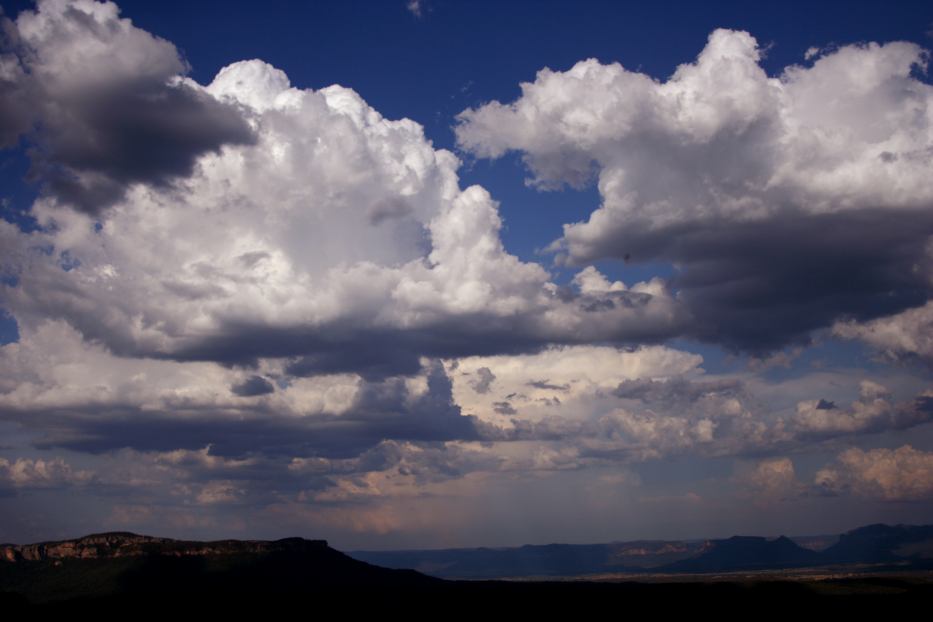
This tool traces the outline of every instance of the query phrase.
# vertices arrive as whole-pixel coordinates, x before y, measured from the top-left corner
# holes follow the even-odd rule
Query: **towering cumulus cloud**
[[[685,318],[659,279],[626,287],[589,270],[590,285],[556,286],[544,268],[509,255],[500,241],[498,205],[482,187],[460,188],[455,155],[432,147],[418,123],[385,119],[350,89],[334,85],[320,90],[293,88],[283,72],[257,59],[225,66],[207,87],[179,76],[186,69],[173,45],[136,28],[111,3],[51,1],[10,21],[9,78],[28,96],[48,102],[35,111],[36,174],[56,189],[65,180],[79,193],[46,192],[30,209],[40,227],[30,232],[2,222],[3,305],[17,319],[21,340],[4,348],[4,406],[7,417],[40,430],[42,445],[106,451],[121,447],[194,450],[211,443],[214,452],[352,453],[387,439],[476,439],[478,433],[453,401],[445,369],[432,358],[537,351],[552,344],[656,341],[679,332]],[[261,446],[249,446],[250,430],[264,429]],[[29,419],[39,409],[49,417]]]
[[[169,186],[155,181],[121,186],[122,197],[107,208],[75,210],[59,197],[47,196],[32,208],[44,231],[28,236],[9,231],[8,270],[20,275],[20,285],[5,292],[6,305],[28,326],[29,317],[57,317],[70,323],[84,335],[124,355],[248,364],[260,357],[297,357],[290,369],[298,375],[358,371],[372,377],[417,371],[420,355],[443,356],[538,348],[550,342],[583,342],[595,339],[634,341],[660,339],[677,332],[684,317],[659,281],[611,291],[559,289],[539,265],[521,262],[502,248],[497,205],[482,187],[459,188],[454,154],[433,149],[416,122],[385,120],[352,90],[335,85],[318,91],[293,89],[282,72],[256,59],[225,67],[208,87],[184,86],[224,119],[232,113],[253,140],[203,152],[195,164],[192,151],[179,148],[192,171]],[[64,11],[55,3],[17,21],[20,31],[48,21],[69,32],[92,19],[76,6]],[[127,163],[121,140],[148,152],[147,141],[121,126],[117,143],[93,138],[95,149],[113,148],[93,161]],[[157,66],[164,45],[145,34],[141,69]],[[96,53],[120,55],[119,42],[87,34]],[[86,137],[83,116],[69,130]],[[125,22],[113,22],[106,32],[128,30]],[[161,103],[157,107],[176,122],[180,117]],[[94,5],[95,11],[110,14],[115,10]]]
[[[923,305],[931,293],[931,235],[933,231],[933,186],[928,182],[933,146],[933,88],[916,78],[926,67],[926,52],[909,42],[845,47],[811,58],[808,66],[789,66],[779,77],[769,77],[759,64],[761,53],[755,39],[745,32],[716,30],[694,63],[681,65],[665,83],[617,65],[585,60],[565,72],[542,70],[533,83],[522,84],[522,97],[510,104],[493,103],[461,113],[457,133],[461,145],[481,157],[497,157],[510,150],[521,151],[536,186],[581,185],[595,177],[603,202],[587,221],[565,225],[563,237],[551,246],[573,265],[603,258],[671,262],[680,268],[674,283],[695,319],[691,334],[734,347],[762,351],[807,338],[808,332],[840,320],[861,321]]]

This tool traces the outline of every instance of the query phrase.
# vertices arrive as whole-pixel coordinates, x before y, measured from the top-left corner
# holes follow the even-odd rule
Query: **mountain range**
[[[354,558],[388,568],[412,568],[433,576],[447,578],[480,579],[523,577],[565,577],[606,574],[683,573],[702,573],[783,569],[850,564],[888,565],[894,567],[933,567],[933,526],[917,526],[876,524],[863,527],[835,536],[790,538],[783,536],[775,538],[736,536],[726,539],[675,541],[639,541],[581,545],[565,544],[532,545],[510,548],[483,548],[389,551],[356,551],[348,553]]]
[[[438,604],[477,608],[500,602],[547,611],[569,607],[593,607],[618,600],[675,603],[772,601],[781,603],[826,602],[841,594],[876,597],[892,595],[897,602],[921,602],[933,595],[933,583],[927,578],[933,566],[933,526],[871,525],[831,538],[770,538],[738,536],[717,541],[646,541],[591,545],[551,545],[496,549],[464,549],[344,554],[330,547],[326,541],[291,538],[272,541],[248,540],[186,541],[120,532],[101,533],[70,540],[20,545],[0,543],[0,612],[38,605],[47,609],[114,606],[119,610],[165,608],[174,611],[197,609],[241,613],[244,607],[315,607],[317,602],[337,603],[343,611],[429,608]],[[745,570],[760,571],[835,565],[847,569],[850,578],[821,581],[796,581],[781,575],[759,579],[727,575],[725,579],[709,574]],[[593,576],[615,573],[642,574],[644,581]],[[492,577],[539,577],[533,581],[490,581]],[[584,577],[590,580],[554,581],[557,577]],[[455,576],[480,580],[458,581],[441,578]]]

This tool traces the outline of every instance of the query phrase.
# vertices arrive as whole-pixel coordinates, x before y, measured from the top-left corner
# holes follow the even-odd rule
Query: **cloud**
[[[428,9],[426,0],[406,0],[406,9],[413,15],[417,18],[423,17],[425,11]]]
[[[833,334],[843,338],[861,340],[880,351],[884,357],[893,360],[907,360],[916,359],[933,365],[933,302],[927,302],[924,306],[908,310],[895,315],[862,323],[852,320],[836,323],[833,327]]]
[[[903,336],[891,352],[924,355],[922,309],[929,292],[929,222],[923,214],[928,186],[915,180],[925,125],[903,130],[903,101],[896,99],[890,116],[875,114],[878,171],[866,169],[860,109],[834,110],[826,121],[810,98],[816,70],[835,76],[834,63],[862,68],[863,95],[839,89],[874,114],[891,86],[900,84],[910,105],[922,111],[926,89],[902,71],[917,54],[911,45],[869,46],[822,53],[810,69],[789,68],[781,79],[762,76],[753,40],[739,33],[717,32],[696,65],[686,65],[666,84],[590,60],[565,73],[543,72],[513,107],[491,105],[462,117],[461,142],[483,156],[521,148],[540,187],[598,179],[604,202],[588,222],[569,225],[558,249],[581,268],[565,286],[539,263],[521,261],[502,245],[499,205],[485,188],[461,187],[455,154],[435,147],[413,120],[388,120],[349,88],[297,89],[283,72],[258,59],[232,63],[204,87],[184,77],[187,67],[172,44],[135,28],[108,3],[48,1],[9,24],[0,63],[0,143],[33,145],[34,175],[51,190],[31,207],[39,227],[29,232],[0,221],[0,305],[15,317],[20,339],[0,347],[0,424],[16,431],[17,452],[73,451],[93,472],[38,455],[0,461],[0,485],[12,490],[82,485],[82,503],[120,497],[112,521],[176,525],[178,529],[214,529],[229,517],[267,522],[279,509],[310,524],[382,530],[411,528],[413,504],[435,526],[458,511],[433,512],[452,499],[469,506],[492,488],[510,504],[533,485],[550,504],[553,481],[600,498],[610,485],[638,480],[623,465],[677,456],[755,458],[748,485],[762,492],[792,490],[793,464],[783,455],[834,440],[914,427],[933,416],[928,392],[902,403],[894,397],[912,383],[829,386],[806,375],[776,384],[748,373],[709,373],[701,355],[658,344],[684,334],[760,351],[832,324],[841,336],[890,335],[877,322],[897,323]],[[600,256],[679,263],[674,279],[625,283],[584,264]],[[856,489],[841,465],[834,465],[836,490]],[[127,147],[137,141],[156,145],[148,155]],[[848,165],[859,169],[842,183],[834,178]],[[837,150],[818,129],[836,131]],[[635,184],[638,195],[629,198],[620,184]],[[878,76],[864,75],[873,59]]]
[[[452,381],[455,400],[467,412],[495,422],[499,419],[492,415],[497,404],[513,406],[520,403],[523,414],[536,419],[556,412],[557,403],[540,401],[559,397],[560,412],[571,411],[589,412],[592,408],[591,399],[600,395],[610,394],[623,380],[697,374],[702,356],[661,346],[648,346],[630,349],[622,349],[606,346],[568,346],[547,348],[535,354],[479,356],[458,359],[456,366],[448,365],[448,373]],[[484,392],[474,391],[473,381],[483,368],[496,378]]]
[[[581,464],[638,462],[677,455],[730,456],[772,455],[795,451],[830,440],[911,428],[933,420],[930,397],[925,393],[897,402],[891,392],[871,380],[851,381],[848,376],[802,377],[775,385],[753,375],[713,375],[704,373],[701,356],[656,345],[629,350],[593,346],[550,348],[536,354],[462,358],[447,366],[455,400],[464,413],[475,416],[478,434],[501,447],[508,443],[526,443],[575,449]],[[822,398],[788,401],[794,395],[810,396],[828,383],[836,386],[842,380],[858,394],[849,408],[841,408]],[[477,393],[472,386],[477,369],[488,369],[497,379],[486,393]]]
[[[619,398],[655,404],[661,403],[673,406],[686,403],[693,403],[705,397],[732,397],[741,396],[744,392],[744,386],[740,380],[734,379],[713,380],[698,382],[689,380],[682,377],[673,377],[667,380],[640,379],[624,380],[614,389],[613,394]]]
[[[797,479],[794,465],[792,460],[786,457],[779,457],[760,461],[738,473],[735,478],[739,485],[743,487],[762,504],[767,505],[775,502],[794,497],[804,492],[805,488]]]
[[[15,144],[16,137],[34,124],[37,128],[32,138],[33,176],[42,181],[57,198],[94,216],[123,197],[129,186],[138,183],[168,185],[191,174],[198,156],[230,144],[244,144],[254,141],[250,127],[234,107],[221,103],[183,75],[189,69],[172,44],[133,26],[131,20],[120,18],[116,4],[90,1],[41,0],[35,11],[23,11],[14,22],[6,22],[7,46],[13,50],[0,55],[0,79],[6,87],[0,100],[1,146]]]
[[[231,391],[235,394],[242,397],[251,397],[273,393],[275,389],[274,385],[264,377],[256,375],[252,375],[247,379],[240,383],[236,384],[231,387]]]
[[[534,185],[545,189],[567,184],[582,186],[595,179],[603,202],[587,221],[565,225],[563,237],[551,247],[567,262],[578,265],[604,258],[673,263],[678,269],[670,283],[694,318],[689,334],[733,348],[765,354],[791,342],[805,342],[811,331],[845,320],[865,321],[924,305],[931,294],[930,238],[933,233],[933,190],[926,181],[933,141],[933,88],[914,76],[926,65],[927,54],[915,44],[901,42],[847,46],[823,53],[809,67],[789,66],[777,77],[769,77],[759,64],[761,51],[749,33],[719,29],[712,33],[695,63],[681,65],[665,83],[615,64],[604,65],[590,58],[565,72],[542,69],[534,82],[522,84],[522,96],[509,105],[495,102],[460,113],[457,134],[461,147],[480,157],[496,158],[513,149],[522,153]]]
[[[349,89],[334,85],[317,91],[293,89],[282,72],[256,59],[227,66],[204,91],[218,104],[236,111],[252,129],[255,142],[202,153],[190,175],[170,188],[161,183],[135,184],[99,218],[71,210],[46,197],[31,209],[43,229],[29,234],[1,222],[4,270],[15,276],[17,286],[3,285],[0,298],[22,326],[49,318],[67,320],[89,341],[102,343],[119,355],[254,366],[262,358],[289,359],[287,373],[298,377],[357,372],[372,380],[419,372],[421,358],[535,351],[551,343],[628,342],[657,341],[679,332],[686,316],[661,282],[656,280],[625,287],[557,286],[539,264],[522,262],[504,249],[499,234],[502,224],[494,199],[479,185],[460,189],[456,172],[459,162],[449,151],[434,149],[416,122],[387,120]]]
[[[793,420],[794,427],[801,433],[810,433],[818,435],[828,435],[909,428],[933,419],[933,398],[924,394],[910,402],[899,404],[893,403],[890,393],[885,387],[869,380],[863,380],[860,384],[860,398],[852,403],[849,409],[839,408],[832,402],[823,399],[806,401],[798,403]]]
[[[63,449],[88,454],[95,466],[94,494],[138,495],[141,489],[168,501],[260,508],[303,493],[309,502],[357,503],[382,490],[381,496],[429,494],[419,486],[431,484],[438,493],[444,482],[495,473],[508,473],[518,479],[560,471],[608,468],[673,456],[730,456],[773,455],[834,439],[908,427],[930,420],[929,397],[898,406],[882,387],[866,381],[853,408],[833,414],[828,424],[791,412],[788,416],[755,394],[766,389],[761,382],[705,375],[701,356],[661,346],[622,349],[604,346],[553,347],[534,354],[469,357],[441,363],[425,359],[417,374],[368,379],[356,373],[293,378],[284,373],[288,361],[262,359],[256,372],[212,363],[117,357],[101,345],[89,344],[68,324],[60,321],[25,327],[20,341],[0,346],[0,421],[16,423],[36,450]],[[277,380],[274,392],[231,391],[231,387],[249,386],[256,378]],[[791,383],[768,389],[791,395],[810,392],[812,383],[803,379],[799,387]],[[480,394],[473,386],[482,368],[496,379]],[[827,411],[826,399],[811,403]]]
[[[99,454],[125,448],[147,451],[200,450],[210,444],[212,455],[239,458],[252,455],[279,457],[356,455],[386,439],[427,441],[477,438],[472,418],[461,414],[460,408],[453,402],[451,386],[442,365],[427,360],[416,375],[368,381],[352,374],[293,379],[274,392],[244,391],[237,395],[230,387],[249,387],[254,374],[210,363],[193,363],[117,357],[99,345],[86,344],[75,330],[63,322],[46,322],[35,332],[25,327],[20,340],[0,347],[0,419],[13,421],[37,433],[34,444],[41,447],[60,447]],[[261,377],[282,375],[283,362],[265,362]]]
[[[85,470],[75,470],[61,458],[54,458],[49,460],[41,459],[19,458],[15,460],[0,458],[0,490],[6,485],[17,489],[50,488],[85,484],[91,481],[94,476],[92,472]]]
[[[471,382],[472,387],[476,393],[485,394],[489,392],[491,384],[497,378],[488,367],[482,367],[476,370],[476,379]]]
[[[211,446],[208,445],[198,450],[190,450],[178,449],[166,452],[157,453],[152,457],[156,463],[180,466],[193,466],[213,472],[219,470],[236,470],[254,463],[253,459],[227,459],[210,453]]]
[[[839,454],[835,464],[819,471],[815,477],[815,485],[825,492],[833,494],[848,493],[891,501],[906,501],[927,499],[933,497],[933,453],[915,449],[908,444],[895,449],[875,449],[866,451],[858,448],[851,448]]]
[[[26,73],[18,55],[9,51],[15,48],[16,33],[14,25],[0,12],[0,149],[16,146],[20,136],[29,129],[32,123],[32,111],[27,90],[23,86],[26,79]]]

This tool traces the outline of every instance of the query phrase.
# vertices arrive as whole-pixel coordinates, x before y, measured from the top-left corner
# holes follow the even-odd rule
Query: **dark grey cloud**
[[[316,328],[280,328],[250,323],[228,322],[221,326],[216,335],[192,341],[168,354],[148,351],[135,342],[124,340],[90,316],[69,315],[68,320],[86,336],[103,341],[116,353],[132,356],[151,356],[181,361],[213,361],[228,365],[251,366],[260,358],[291,358],[285,370],[290,376],[303,377],[343,373],[356,373],[369,380],[377,380],[399,375],[413,375],[421,369],[421,358],[454,358],[476,355],[516,354],[539,351],[547,345],[547,336],[530,332],[513,318],[503,318],[481,314],[447,318],[432,325],[414,329],[376,329],[339,322]]]
[[[288,374],[298,377],[345,373],[356,373],[370,380],[377,380],[401,374],[411,375],[420,371],[419,353],[415,350],[407,348],[399,340],[374,335],[371,339],[363,339],[361,344],[354,344],[350,342],[336,343],[328,343],[315,339],[309,340],[308,349],[314,353],[298,357],[288,364],[285,369]]]
[[[694,402],[703,396],[729,397],[736,396],[745,396],[744,384],[740,381],[731,379],[700,381],[693,381],[677,377],[662,381],[647,379],[628,380],[621,382],[613,392],[614,396],[624,399],[635,400],[648,404],[686,402]]]
[[[131,80],[101,90],[97,89],[61,97],[43,106],[42,125],[35,137],[36,145],[30,152],[34,164],[32,176],[60,199],[85,212],[96,214],[122,197],[128,186],[137,183],[164,185],[191,174],[197,157],[228,144],[247,144],[254,141],[253,134],[240,112],[185,84],[172,85]]]
[[[36,11],[25,11],[14,22],[4,18],[0,46],[0,147],[14,145],[22,134],[28,135],[33,166],[29,176],[58,198],[87,213],[97,214],[122,197],[129,186],[138,182],[164,186],[191,174],[197,157],[230,144],[249,144],[256,140],[250,127],[239,109],[215,99],[195,85],[179,78],[189,69],[172,44],[133,27],[129,20],[120,19],[114,5],[69,5],[41,2]]]
[[[231,391],[236,395],[243,397],[249,397],[265,395],[273,393],[275,389],[274,385],[267,379],[261,376],[254,375],[241,382],[231,387]]]
[[[759,221],[712,221],[659,228],[642,228],[635,223],[614,239],[607,239],[598,254],[620,258],[629,254],[635,261],[662,261],[677,264],[681,270],[670,280],[693,319],[690,336],[738,350],[764,354],[791,343],[807,343],[811,331],[831,326],[836,320],[853,319],[861,322],[923,305],[933,294],[930,278],[933,271],[927,249],[933,230],[933,210],[868,209],[816,215],[789,209],[778,216]]]
[[[478,394],[485,394],[489,393],[491,385],[495,380],[496,378],[495,374],[487,367],[482,367],[476,370],[476,376],[478,377],[471,381],[471,386]]]
[[[34,445],[38,448],[62,448],[91,453],[104,453],[123,448],[145,451],[198,450],[210,445],[212,455],[237,458],[252,455],[288,457],[323,456],[330,458],[354,457],[385,440],[419,441],[474,440],[478,438],[473,417],[464,415],[453,401],[451,383],[440,363],[434,362],[426,368],[427,392],[414,394],[403,376],[363,383],[353,403],[346,412],[316,414],[302,417],[279,414],[267,404],[247,406],[233,410],[205,405],[187,407],[183,404],[163,411],[154,411],[131,404],[91,405],[80,407],[37,410],[3,409],[0,418],[10,420],[42,433]]]
[[[528,386],[540,389],[560,391],[569,391],[569,385],[558,385],[550,383],[547,379],[543,380],[531,381],[527,383],[527,387]]]
[[[23,85],[25,74],[16,52],[18,37],[14,23],[3,15],[2,7],[0,7],[0,149],[15,146],[22,134],[29,130],[33,121],[33,113],[29,97]]]
[[[693,321],[683,335],[754,354],[766,354],[789,344],[806,343],[814,330],[828,328],[838,320],[879,318],[923,305],[931,296],[930,238],[933,233],[933,198],[928,181],[932,89],[920,79],[929,52],[908,42],[825,48],[808,66],[792,65],[775,75],[760,66],[764,51],[752,34],[720,28],[712,32],[695,62],[684,63],[666,80],[588,58],[563,73],[543,69],[512,103],[492,102],[461,112],[456,129],[459,146],[480,157],[497,158],[518,151],[530,171],[532,184],[544,188],[585,184],[597,177],[602,203],[585,221],[564,224],[563,236],[550,247],[566,263],[583,266],[599,260],[616,259],[631,263],[672,264],[677,270],[670,283]],[[604,308],[607,301],[595,301],[591,308]]]

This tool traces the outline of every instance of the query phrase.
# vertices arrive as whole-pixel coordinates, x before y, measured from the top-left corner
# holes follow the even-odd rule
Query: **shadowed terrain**
[[[674,611],[704,603],[728,603],[737,610],[749,603],[771,602],[780,607],[803,604],[818,606],[910,605],[933,597],[931,574],[920,569],[929,544],[929,528],[873,526],[844,534],[835,545],[820,553],[799,547],[787,538],[772,539],[741,537],[693,544],[682,551],[676,543],[641,542],[615,545],[617,554],[650,551],[661,558],[688,553],[690,558],[664,565],[664,573],[642,569],[641,578],[605,576],[598,580],[453,581],[430,577],[412,570],[382,568],[352,558],[329,547],[325,541],[294,538],[272,541],[183,541],[124,533],[97,534],[74,540],[23,545],[0,545],[0,605],[6,611],[35,606],[46,610],[100,608],[204,609],[236,612],[244,608],[295,607],[318,601],[338,604],[347,611],[417,610],[443,603],[456,603],[460,609],[477,610],[492,604],[523,610],[587,610],[623,600],[630,604],[653,604],[661,610]],[[572,544],[546,547],[521,547],[525,564],[535,559],[545,566],[561,559],[567,568],[586,568],[585,562],[600,558],[595,544],[576,555]],[[897,564],[878,565],[875,573],[841,568],[836,572],[782,573],[777,567],[799,567],[809,560],[853,559],[857,554]],[[725,572],[738,566],[759,568],[749,573],[715,574],[711,567]],[[913,564],[903,564],[906,555],[914,555]]]
[[[620,573],[637,575],[645,574],[713,573],[743,571],[760,571],[843,565],[872,565],[877,569],[933,569],[933,526],[871,525],[836,536],[789,538],[771,538],[744,536],[702,541],[639,541],[584,545],[556,544],[507,548],[492,548],[394,551],[359,551],[349,553],[359,560],[391,568],[412,568],[437,577],[460,579],[487,579],[525,577],[566,577]]]

